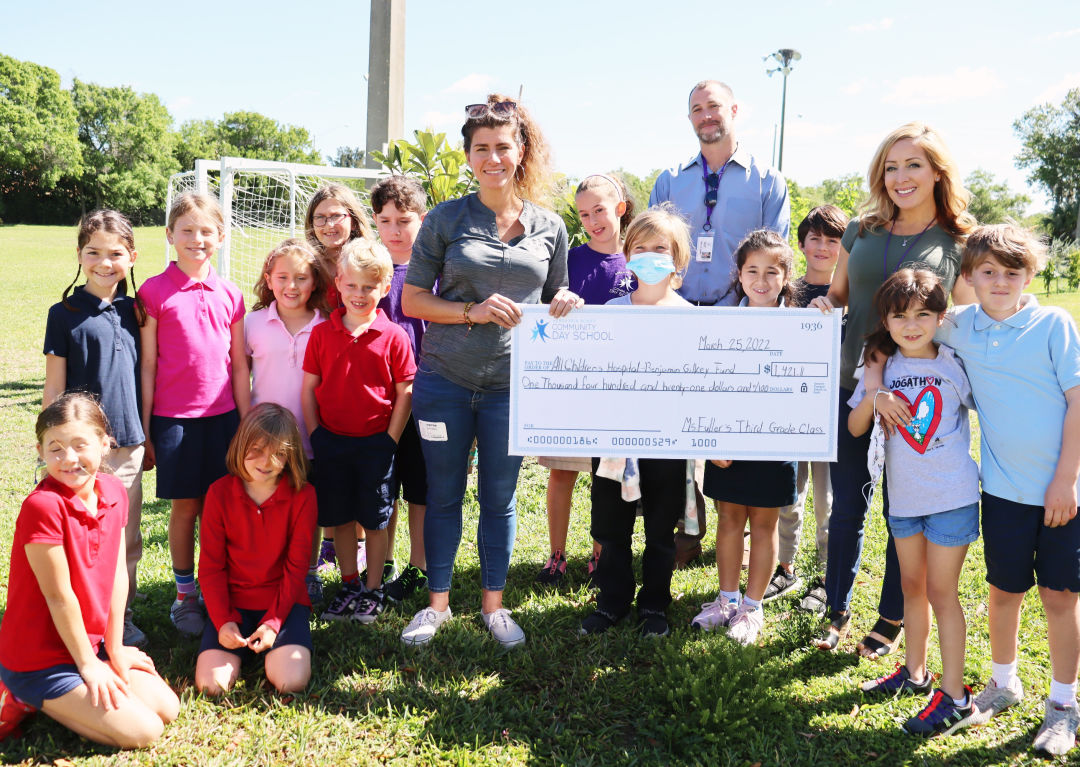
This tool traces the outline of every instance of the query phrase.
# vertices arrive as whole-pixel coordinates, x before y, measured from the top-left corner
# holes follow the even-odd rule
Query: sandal
[[[814,646],[823,651],[830,652],[834,651],[847,632],[847,627],[851,617],[851,612],[832,611],[829,615],[829,621],[819,634],[813,641]]]
[[[896,624],[892,623],[880,617],[872,628],[859,644],[856,649],[860,655],[870,660],[880,659],[894,652],[898,645],[897,639],[903,628],[903,620]],[[870,635],[876,633],[888,640],[884,642]]]

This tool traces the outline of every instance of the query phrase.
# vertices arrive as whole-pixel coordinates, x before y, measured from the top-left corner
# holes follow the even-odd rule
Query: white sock
[[[1074,707],[1077,705],[1076,697],[1077,685],[1076,681],[1070,684],[1062,683],[1052,679],[1050,689],[1050,693],[1049,697],[1052,702],[1061,706]]]
[[[999,687],[1012,687],[1017,680],[1016,669],[1016,660],[1011,663],[1005,664],[999,664],[992,661],[992,678]]]
[[[742,602],[743,605],[747,606],[752,609],[761,609],[761,602],[744,596]]]
[[[965,688],[963,697],[959,699],[953,699],[955,705],[959,707],[963,707],[969,705],[970,701],[970,697],[967,692],[966,688]]]
[[[741,601],[741,593],[738,591],[733,591],[731,592],[720,590],[720,599],[722,603],[727,604],[733,602],[737,604]]]

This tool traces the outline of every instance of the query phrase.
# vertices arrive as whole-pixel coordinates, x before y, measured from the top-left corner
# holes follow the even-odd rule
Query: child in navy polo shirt
[[[976,698],[966,724],[980,724],[1023,699],[1024,690],[1017,675],[1017,650],[1020,613],[1025,593],[1037,583],[1046,618],[1052,676],[1044,721],[1034,740],[1034,748],[1059,756],[1072,749],[1080,719],[1076,698],[1077,667],[1080,662],[1080,605],[1080,522],[1077,518],[1077,482],[1080,471],[1080,335],[1069,313],[1058,307],[1041,307],[1033,295],[1022,294],[1045,259],[1045,248],[1035,235],[1013,224],[978,227],[967,238],[961,262],[962,277],[973,287],[980,304],[952,309],[936,337],[951,347],[964,364],[976,402],[981,434],[982,530],[989,591],[989,623],[992,658],[991,680]],[[905,425],[911,412],[892,398],[878,397],[879,410],[890,425]],[[868,366],[865,377],[868,391],[879,386],[881,371]]]
[[[415,364],[408,335],[376,307],[389,290],[394,266],[386,249],[365,239],[353,239],[342,247],[335,284],[344,305],[332,312],[328,321],[314,328],[305,354],[302,405],[320,475],[317,491],[319,525],[335,528],[335,550],[344,586],[322,615],[324,620],[352,620],[371,624],[383,609],[382,569],[369,565],[366,585],[360,582],[356,566],[356,536],[351,522],[358,522],[365,528],[368,563],[384,562],[387,554],[387,527],[392,511],[391,484],[394,455],[411,411],[411,393]]]
[[[139,380],[140,350],[140,328],[146,316],[137,298],[128,295],[128,279],[134,292],[134,264],[137,255],[131,223],[121,213],[111,210],[96,210],[81,219],[77,239],[78,266],[75,280],[65,289],[61,301],[49,309],[45,335],[46,370],[42,406],[47,407],[66,391],[85,391],[97,397],[109,421],[115,444],[104,459],[111,472],[124,484],[128,497],[128,524],[125,530],[125,558],[129,584],[124,627],[125,645],[144,646],[148,638],[132,621],[131,603],[136,590],[136,570],[142,555],[141,517],[144,447]],[[85,285],[74,287],[82,271],[86,277]]]

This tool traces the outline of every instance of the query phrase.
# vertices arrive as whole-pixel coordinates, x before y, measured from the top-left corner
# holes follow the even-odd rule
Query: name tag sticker
[[[714,238],[712,234],[704,233],[697,236],[696,251],[696,261],[710,263],[712,259]]]
[[[421,438],[428,441],[448,441],[447,431],[445,422],[434,422],[418,420],[417,423]]]

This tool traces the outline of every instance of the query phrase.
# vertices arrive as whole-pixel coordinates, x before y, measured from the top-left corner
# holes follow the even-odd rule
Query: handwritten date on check
[[[523,306],[524,320],[511,333],[510,453],[517,455],[653,457],[658,458],[724,458],[754,460],[835,460],[838,401],[838,368],[841,318],[838,311],[825,315],[815,309],[589,306],[556,320],[542,306]]]

